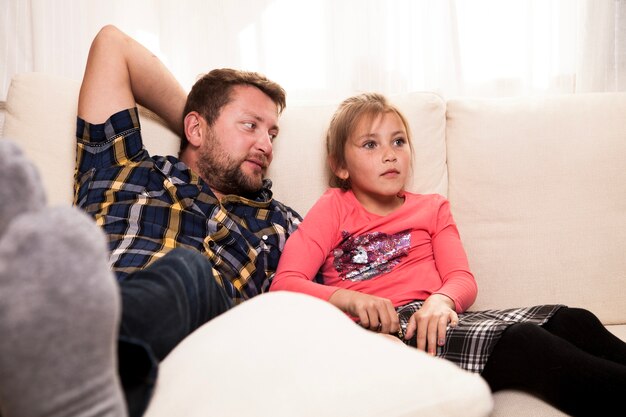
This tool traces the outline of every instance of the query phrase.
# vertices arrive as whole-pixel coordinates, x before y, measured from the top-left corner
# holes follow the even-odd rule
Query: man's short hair
[[[284,89],[278,84],[268,79],[259,73],[225,68],[223,69],[214,69],[197,80],[187,98],[183,113],[183,118],[192,111],[196,111],[205,119],[209,126],[213,125],[218,118],[222,108],[230,102],[233,88],[240,85],[249,85],[257,88],[269,97],[276,105],[280,115],[286,106],[286,94]],[[184,131],[181,137],[181,152],[187,147],[188,141]]]

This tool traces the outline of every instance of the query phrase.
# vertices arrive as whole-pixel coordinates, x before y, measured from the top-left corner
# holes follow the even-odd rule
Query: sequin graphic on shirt
[[[346,231],[342,232],[343,240],[339,247],[333,251],[334,261],[334,266],[342,280],[361,281],[368,280],[389,271],[400,262],[402,258],[408,254],[411,239],[410,230],[406,230],[392,235],[380,232],[375,232],[353,237]]]

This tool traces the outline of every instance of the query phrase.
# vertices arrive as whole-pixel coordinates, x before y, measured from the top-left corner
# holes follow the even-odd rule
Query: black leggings
[[[532,393],[572,416],[612,415],[615,410],[623,409],[626,392],[626,344],[607,330],[592,312],[582,309],[564,307],[556,312],[552,318],[542,326],[526,323],[513,324],[504,332],[495,347],[482,374],[493,392],[504,389],[518,389]]]

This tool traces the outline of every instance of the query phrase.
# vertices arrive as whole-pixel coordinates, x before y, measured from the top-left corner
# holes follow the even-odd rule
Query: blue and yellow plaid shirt
[[[250,198],[231,195],[218,200],[205,182],[176,157],[150,156],[143,146],[137,108],[117,112],[101,125],[90,124],[79,118],[77,122],[77,157],[74,204],[90,214],[104,230],[108,238],[111,266],[119,280],[124,280],[127,275],[146,266],[176,247],[193,248],[205,254],[212,263],[215,276],[236,303],[266,291],[276,270],[279,258],[287,238],[297,228],[301,218],[294,210],[272,199],[271,182],[266,179],[261,191]]]

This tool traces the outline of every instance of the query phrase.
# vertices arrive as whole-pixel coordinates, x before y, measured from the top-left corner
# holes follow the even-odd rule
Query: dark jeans
[[[157,377],[158,363],[179,343],[188,335],[202,325],[230,308],[232,304],[222,287],[215,281],[209,260],[197,251],[179,248],[172,251],[146,268],[135,272],[119,283],[122,302],[122,314],[118,345],[119,371],[127,402],[130,416],[141,416],[147,407]]]

